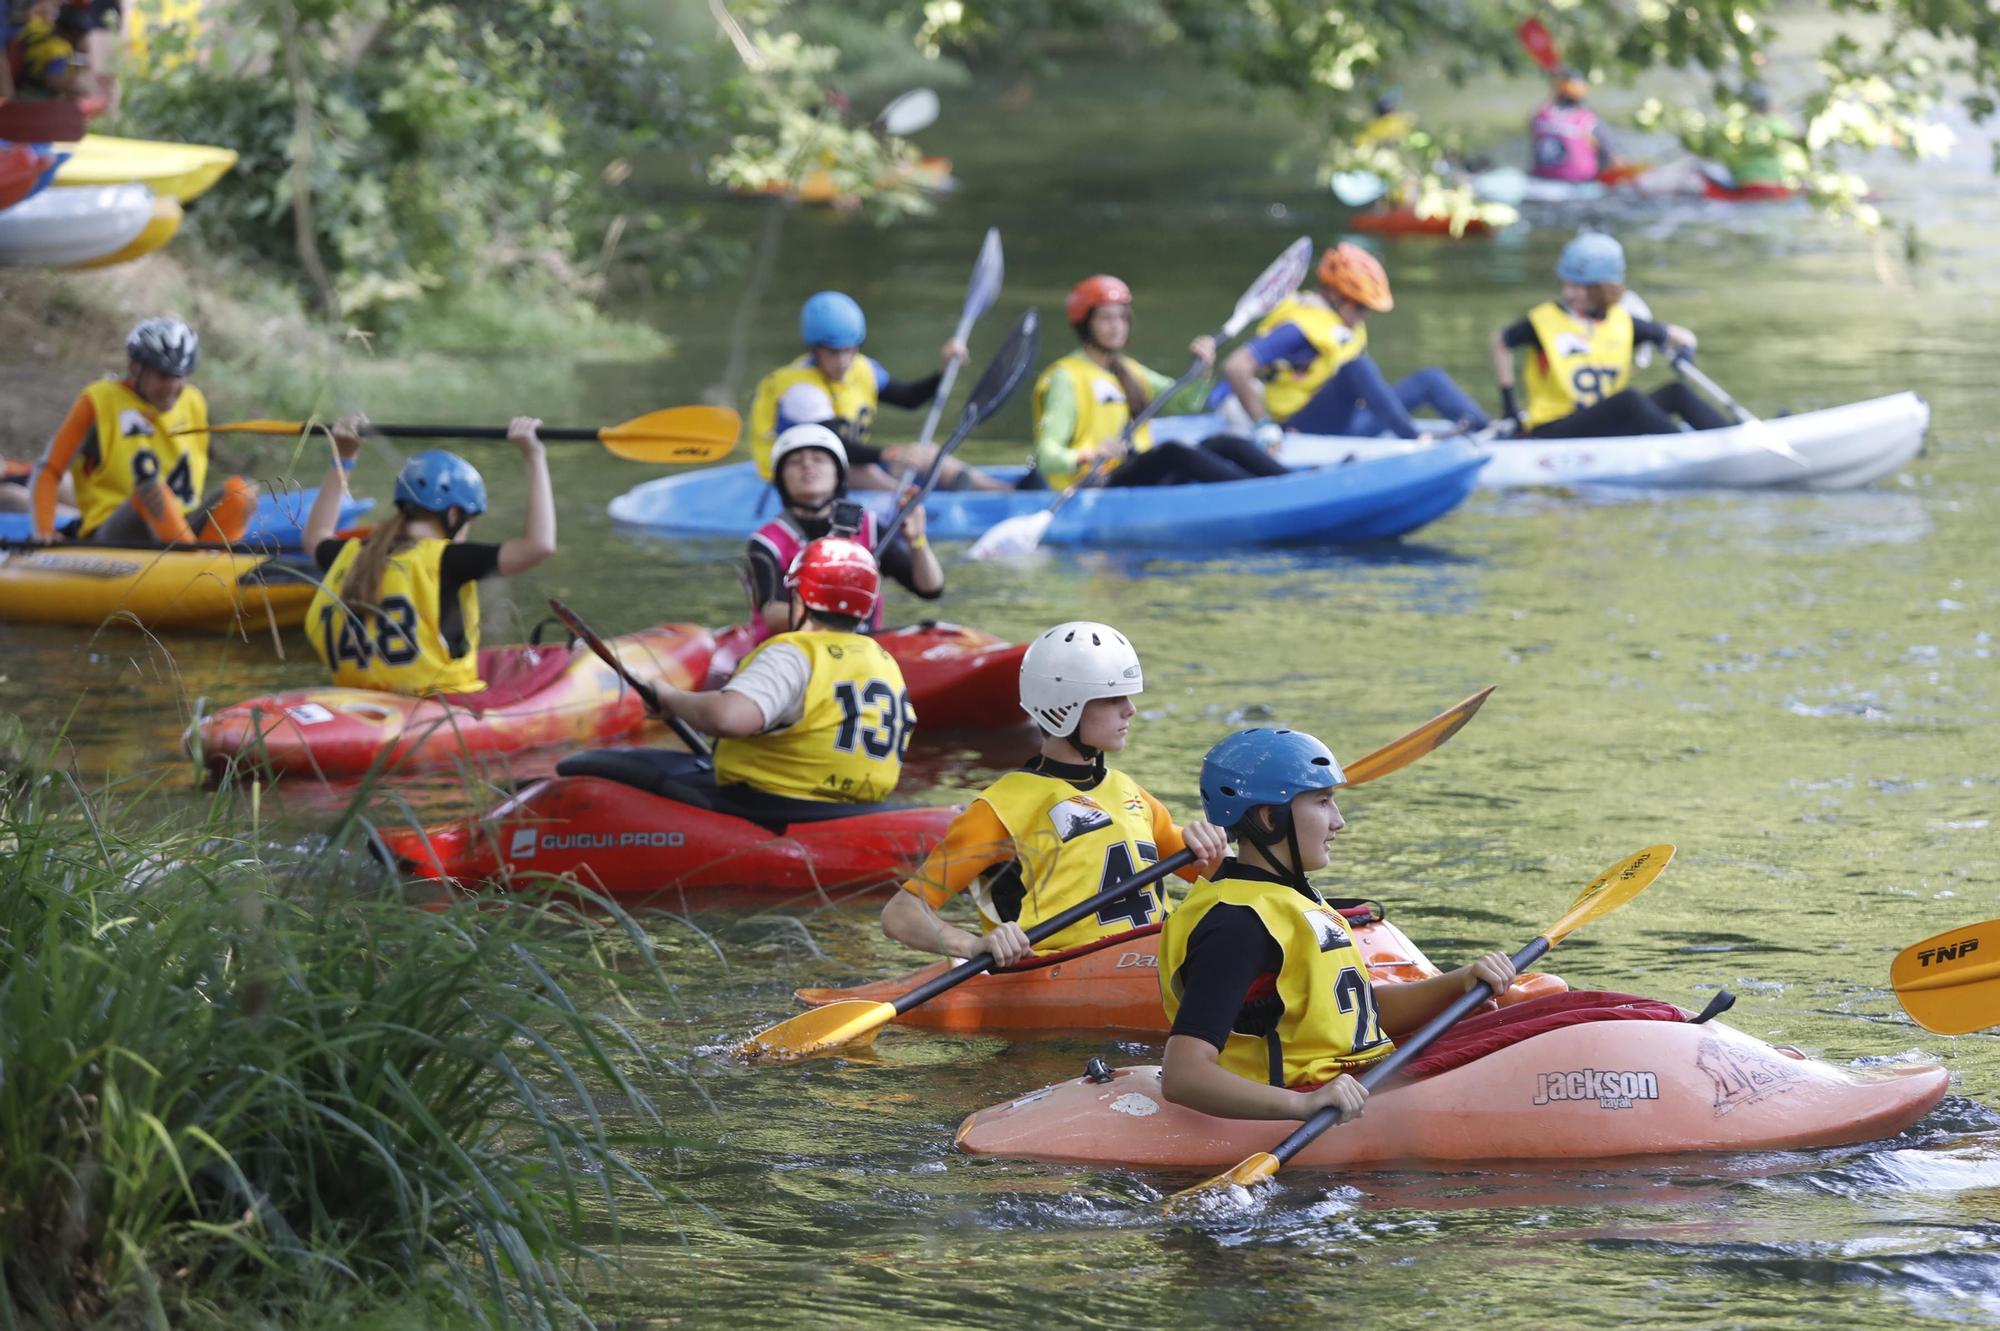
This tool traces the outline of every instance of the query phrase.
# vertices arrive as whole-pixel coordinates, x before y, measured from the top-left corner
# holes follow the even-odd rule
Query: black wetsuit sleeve
[[[467,542],[448,546],[440,559],[440,600],[451,604],[464,584],[478,581],[499,572],[500,545]]]
[[[1247,997],[1260,976],[1274,973],[1282,967],[1283,953],[1254,910],[1241,906],[1217,905],[1204,916],[1190,938],[1179,978],[1183,996],[1170,1034],[1196,1037],[1221,1051],[1234,1028]]]
[[[346,544],[348,538],[330,538],[319,543],[314,550],[314,561],[321,573],[328,572]]]
[[[942,588],[926,592],[915,586],[914,557],[903,534],[899,531],[896,539],[881,554],[879,563],[881,571],[911,593],[924,600],[937,600],[942,594]]]
[[[778,568],[776,558],[767,546],[752,540],[748,545],[746,564],[753,603],[758,609],[772,602],[785,599],[784,571]]]
[[[1539,346],[1539,338],[1531,321],[1524,316],[1501,330],[1501,340],[1505,346],[1515,349]]]
[[[878,391],[878,399],[883,402],[906,410],[928,405],[936,395],[942,379],[942,372],[938,371],[918,381],[902,382],[892,380],[882,385]]]
[[[1668,326],[1664,323],[1634,318],[1632,322],[1634,340],[1635,344],[1648,344],[1664,347],[1668,339]]]

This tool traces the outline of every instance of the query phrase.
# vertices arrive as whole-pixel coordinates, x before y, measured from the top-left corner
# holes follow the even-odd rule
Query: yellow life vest
[[[1630,381],[1633,360],[1634,330],[1629,311],[1615,305],[1602,321],[1586,321],[1554,301],[1535,306],[1527,315],[1540,341],[1540,353],[1529,358],[1525,375],[1527,424],[1531,430],[1593,405],[1623,390]]]
[[[1295,295],[1285,298],[1258,324],[1255,335],[1260,337],[1288,323],[1298,328],[1316,352],[1315,358],[1302,372],[1280,362],[1263,368],[1266,379],[1265,406],[1271,417],[1282,422],[1299,412],[1340,368],[1363,354],[1367,346],[1367,326],[1349,326],[1331,309],[1319,303],[1308,303]]]
[[[1137,782],[1115,768],[1089,793],[1060,778],[1026,771],[1009,772],[979,795],[1006,828],[1015,849],[1015,865],[980,882],[971,891],[987,933],[1010,918],[1027,930],[1158,861],[1151,806]],[[1163,920],[1169,905],[1155,884],[1113,902],[1036,945],[1038,953],[1057,952]],[[1018,883],[1018,914],[1012,913],[1012,902],[995,901],[996,886]]]
[[[1288,1088],[1318,1084],[1387,1056],[1394,1047],[1381,1029],[1366,963],[1343,917],[1316,895],[1309,897],[1282,883],[1248,879],[1200,880],[1168,919],[1159,936],[1159,978],[1168,1022],[1175,1020],[1184,991],[1182,972],[1190,939],[1203,918],[1218,905],[1252,908],[1284,953],[1276,987],[1281,1009],[1270,1032],[1258,1036],[1233,1030],[1221,1052],[1221,1065],[1249,1080]]]
[[[53,25],[43,18],[35,17],[26,20],[21,29],[20,46],[24,80],[32,85],[41,86],[49,76],[50,67],[60,62],[73,61],[76,53],[73,45],[57,34]]]
[[[95,415],[95,450],[80,449],[70,465],[81,515],[80,534],[87,536],[129,501],[134,490],[143,482],[162,474],[166,486],[184,506],[193,507],[205,490],[209,442],[206,398],[193,385],[185,386],[171,411],[160,413],[122,381],[107,379],[90,384],[84,391]],[[195,432],[174,434],[184,428]]]
[[[768,480],[771,475],[770,457],[777,433],[778,405],[785,391],[798,384],[810,384],[827,392],[837,418],[846,425],[846,441],[866,444],[879,401],[878,366],[870,357],[857,353],[841,381],[830,381],[816,366],[810,354],[771,372],[760,381],[754,395],[750,421],[753,457],[761,477]]]
[[[1116,439],[1133,415],[1123,386],[1115,374],[1079,350],[1059,358],[1044,370],[1034,386],[1032,408],[1037,434],[1049,385],[1060,375],[1068,380],[1075,403],[1076,422],[1068,447],[1071,453]],[[1151,429],[1149,424],[1136,431],[1132,441],[1133,452],[1144,452],[1153,445]],[[1067,474],[1044,476],[1051,485],[1066,489],[1077,480],[1077,469],[1073,461]],[[1132,361],[1133,371],[1143,376],[1144,368]]]
[[[440,631],[441,560],[451,541],[424,538],[391,555],[385,567],[376,607],[344,604],[339,594],[365,542],[349,538],[327,573],[309,608],[305,628],[311,644],[340,686],[378,690],[410,696],[475,692],[487,687],[478,672],[480,613],[476,584],[468,582],[458,590],[464,635],[464,653],[453,656]]]
[[[865,635],[823,630],[804,630],[777,635],[754,648],[736,668],[739,676],[763,653],[783,643],[805,653],[811,670],[800,720],[783,730],[739,738],[723,738],[714,746],[714,767],[719,784],[747,784],[777,796],[840,802],[874,802],[889,798],[899,783],[903,756],[917,720],[898,664],[879,644]]]

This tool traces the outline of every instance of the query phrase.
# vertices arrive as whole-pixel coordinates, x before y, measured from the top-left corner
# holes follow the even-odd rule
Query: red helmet
[[[1125,283],[1114,276],[1099,274],[1087,278],[1076,285],[1066,299],[1065,311],[1069,322],[1074,326],[1085,323],[1094,309],[1102,305],[1121,304],[1128,306],[1132,304],[1132,293]]]
[[[860,618],[871,614],[879,597],[880,577],[876,560],[866,546],[845,537],[824,537],[808,543],[794,560],[786,576],[786,587],[796,590],[803,604],[811,610]]]

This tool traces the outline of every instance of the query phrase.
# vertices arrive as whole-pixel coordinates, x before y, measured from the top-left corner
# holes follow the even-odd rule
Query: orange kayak
[[[1157,976],[1157,924],[1074,949],[1039,957],[1024,967],[988,973],[956,986],[898,1018],[905,1025],[951,1031],[1067,1031],[1112,1030],[1164,1036],[1167,1030]],[[1379,982],[1403,982],[1433,978],[1441,973],[1406,935],[1371,904],[1345,909],[1373,978]],[[901,978],[850,988],[803,988],[795,996],[809,1008],[850,999],[890,1002],[954,965],[948,958]],[[1522,977],[1500,1001],[1507,1005],[1567,990],[1567,983],[1554,975],[1531,973]]]
[[[1372,1093],[1363,1117],[1325,1132],[1293,1159],[1293,1167],[1331,1168],[1518,1160],[1592,1160],[1652,1155],[1807,1149],[1882,1139],[1913,1125],[1942,1099],[1949,1083],[1945,1069],[1927,1065],[1856,1069],[1823,1063],[1714,1022],[1603,1021],[1552,1029],[1423,1080],[1395,1082]],[[1120,1068],[1101,1084],[1086,1076],[977,1112],[961,1124],[956,1143],[969,1153],[1119,1168],[1218,1171],[1279,1143],[1295,1124],[1218,1119],[1170,1103],[1162,1092],[1158,1066]]]
[[[1476,218],[1468,219],[1461,231],[1454,236],[1449,216],[1419,216],[1411,206],[1399,205],[1373,209],[1356,213],[1351,220],[1352,230],[1368,234],[1403,235],[1429,235],[1458,238],[1492,235],[1493,228],[1485,221]]]

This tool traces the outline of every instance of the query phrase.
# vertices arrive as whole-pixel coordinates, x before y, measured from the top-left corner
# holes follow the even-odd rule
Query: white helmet
[[[827,422],[837,417],[832,400],[825,389],[810,383],[798,383],[789,388],[780,396],[777,410],[778,418],[790,425]]]
[[[843,443],[835,432],[821,424],[799,424],[790,427],[778,435],[773,444],[771,459],[772,482],[784,500],[789,503],[790,498],[784,487],[782,464],[789,455],[804,449],[815,448],[825,450],[833,457],[837,470],[836,494],[844,493],[848,474],[848,460]]]
[[[1110,626],[1090,621],[1073,621],[1051,628],[1031,643],[1023,657],[1020,676],[1020,704],[1042,729],[1061,738],[1075,733],[1084,705],[1092,699],[1135,696],[1143,691],[1143,679],[1138,654],[1126,637]]]

